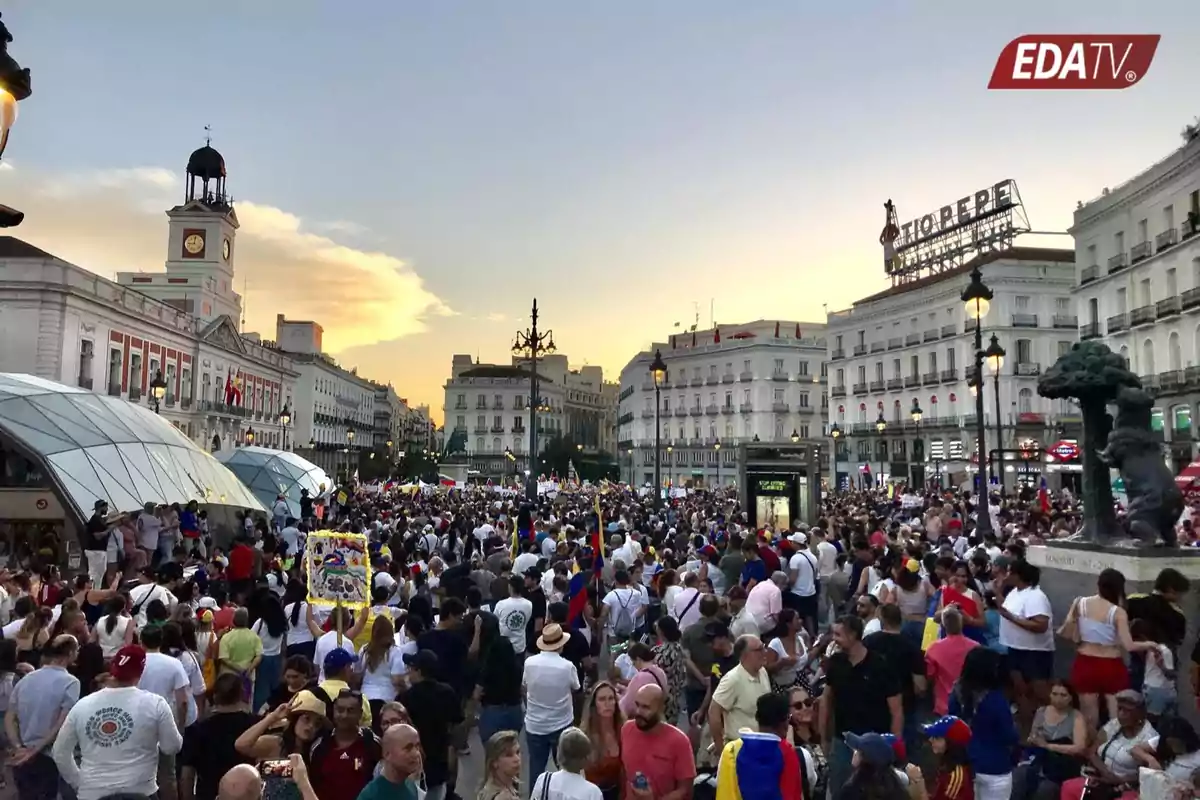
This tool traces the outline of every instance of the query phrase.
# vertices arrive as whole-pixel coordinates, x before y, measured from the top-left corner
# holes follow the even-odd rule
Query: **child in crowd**
[[[1163,644],[1152,622],[1146,619],[1134,619],[1130,625],[1130,634],[1134,641],[1156,641],[1156,649],[1150,652],[1145,662],[1142,692],[1145,700],[1147,714],[1155,726],[1162,717],[1172,715],[1176,712],[1177,704],[1176,673],[1173,653],[1167,645]]]
[[[974,800],[973,776],[968,751],[972,733],[968,724],[957,716],[945,716],[923,727],[925,734],[929,737],[931,750],[937,761],[937,776],[935,788],[931,800]]]

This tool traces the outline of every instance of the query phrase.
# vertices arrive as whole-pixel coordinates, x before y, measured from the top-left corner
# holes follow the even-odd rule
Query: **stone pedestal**
[[[1056,630],[1065,618],[1075,597],[1095,595],[1097,577],[1103,569],[1115,568],[1125,576],[1127,594],[1152,593],[1155,580],[1162,569],[1170,567],[1179,571],[1192,582],[1192,588],[1181,604],[1188,621],[1188,632],[1179,654],[1179,694],[1181,710],[1195,723],[1195,705],[1189,679],[1189,665],[1197,634],[1197,621],[1200,617],[1200,550],[1156,547],[1139,548],[1069,542],[1057,542],[1028,548],[1027,561],[1041,569],[1040,587],[1050,600],[1054,614],[1053,625]],[[1074,651],[1073,645],[1060,638],[1056,650],[1056,674],[1067,675]]]

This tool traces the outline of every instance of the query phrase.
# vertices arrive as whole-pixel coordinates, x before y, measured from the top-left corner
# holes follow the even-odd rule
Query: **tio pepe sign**
[[[943,206],[938,212],[928,214],[899,226],[900,232],[894,244],[897,255],[926,240],[952,232],[984,217],[1013,206],[1012,182],[1011,178],[977,191],[973,195],[960,198],[955,204]]]

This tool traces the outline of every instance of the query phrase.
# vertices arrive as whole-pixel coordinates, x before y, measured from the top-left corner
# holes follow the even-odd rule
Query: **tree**
[[[1039,395],[1052,399],[1073,398],[1079,402],[1082,420],[1082,440],[1080,448],[1083,464],[1082,482],[1083,486],[1084,535],[1091,540],[1103,541],[1120,535],[1121,529],[1116,519],[1108,467],[1100,455],[1107,444],[1108,436],[1112,429],[1112,418],[1107,412],[1107,406],[1115,401],[1122,387],[1142,388],[1139,378],[1128,369],[1125,359],[1100,342],[1086,341],[1076,344],[1056,361],[1038,380]]]

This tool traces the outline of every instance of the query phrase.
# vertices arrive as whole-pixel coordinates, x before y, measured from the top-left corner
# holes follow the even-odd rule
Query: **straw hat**
[[[569,639],[571,635],[563,630],[561,626],[555,623],[545,625],[537,641],[538,650],[555,652],[560,651]]]

